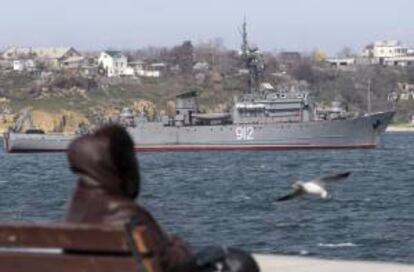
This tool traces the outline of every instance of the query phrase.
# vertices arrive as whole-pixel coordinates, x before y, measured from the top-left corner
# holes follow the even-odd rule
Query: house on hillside
[[[142,77],[158,78],[166,71],[167,67],[168,66],[164,63],[148,63],[141,60],[138,60],[127,63],[134,69],[136,75]]]
[[[333,67],[340,67],[351,66],[355,64],[355,58],[327,58],[325,62],[329,65]]]
[[[19,72],[24,72],[26,71],[31,72],[36,71],[37,67],[36,62],[32,59],[21,59],[19,60],[15,60],[12,62],[13,66],[13,70]]]
[[[198,62],[194,64],[193,69],[195,71],[201,72],[205,72],[209,70],[210,67],[208,63],[204,61],[200,62]]]
[[[403,67],[410,66],[414,65],[414,55],[408,55],[406,56],[405,56],[389,58],[384,59],[383,64],[389,66],[401,66]]]
[[[401,42],[396,40],[386,40],[384,41],[378,41],[365,47],[362,56],[369,59],[373,64],[379,64],[391,66],[408,66],[414,64],[414,55],[412,55],[413,50],[405,46],[403,46]]]
[[[109,50],[107,51],[103,51],[100,55],[99,59],[98,60],[99,65],[103,67],[105,69],[107,77],[115,77],[128,75],[134,77],[135,73],[133,68],[128,66],[128,64],[127,57],[119,51],[115,51]]]
[[[11,47],[2,53],[1,57],[4,60],[12,62],[18,60],[26,60],[30,59],[43,64],[49,68],[53,69],[76,68],[80,66],[83,60],[82,55],[72,47],[52,48],[33,48],[15,47]]]
[[[81,67],[83,65],[84,61],[84,57],[82,56],[72,56],[61,60],[60,63],[60,67],[66,69],[77,69]]]
[[[407,100],[414,99],[414,84],[410,84],[406,82],[398,82],[397,85],[397,87],[399,95],[399,99],[403,100]]]
[[[92,56],[89,56],[84,58],[83,63],[80,68],[80,72],[84,77],[88,77],[91,78],[97,75],[98,75],[99,71],[98,59],[96,57]]]
[[[391,102],[396,102],[399,100],[414,100],[414,84],[412,84],[405,82],[399,82],[398,81],[396,90],[393,91],[388,94],[388,96],[387,100]]]

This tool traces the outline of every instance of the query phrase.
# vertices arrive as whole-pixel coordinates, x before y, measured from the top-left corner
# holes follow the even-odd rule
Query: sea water
[[[211,245],[223,245],[240,247],[253,252],[296,255],[304,255],[333,258],[390,261],[414,263],[414,133],[386,133],[378,149],[368,150],[322,150],[259,152],[146,153],[138,155],[142,178],[140,202],[149,209],[168,232],[181,236],[196,248]],[[67,202],[75,186],[76,178],[70,171],[64,153],[22,154],[7,154],[0,150],[0,217],[2,221],[58,221],[63,219]],[[352,175],[347,180],[334,184],[329,188],[334,198],[328,201],[310,197],[283,202],[274,202],[277,198],[289,192],[291,184],[297,180],[306,180],[322,175],[337,173],[343,171],[352,171]]]

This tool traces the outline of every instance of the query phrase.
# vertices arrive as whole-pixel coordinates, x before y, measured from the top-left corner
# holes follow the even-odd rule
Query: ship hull
[[[278,151],[299,149],[372,149],[376,147],[376,145],[367,144],[369,145],[162,145],[140,146],[136,146],[135,149],[136,152],[190,152],[213,151]]]
[[[77,137],[76,135],[42,134],[35,134],[13,133],[5,133],[3,136],[3,142],[4,148],[7,152],[12,153],[37,152],[64,152],[67,148],[72,140]]]
[[[392,119],[394,112],[383,112],[345,120],[317,121],[308,122],[261,124],[240,124],[205,126],[171,127],[166,127],[159,123],[142,123],[133,128],[127,128],[135,143],[135,150],[139,152],[218,151],[253,150],[257,151],[270,150],[310,149],[349,148],[375,148],[386,128]],[[76,136],[22,134],[16,133],[9,133],[4,136],[5,147],[8,152],[49,152],[66,150],[69,144]]]

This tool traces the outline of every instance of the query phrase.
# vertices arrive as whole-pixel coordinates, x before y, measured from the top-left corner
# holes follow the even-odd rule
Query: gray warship
[[[179,151],[220,151],[243,150],[266,150],[348,148],[375,148],[394,115],[394,111],[371,113],[355,116],[349,113],[337,104],[327,109],[318,108],[311,97],[308,91],[261,88],[260,75],[264,68],[261,54],[257,49],[249,46],[247,40],[246,24],[244,22],[242,31],[243,40],[241,51],[241,57],[245,64],[248,77],[248,86],[243,94],[234,99],[232,110],[228,112],[212,113],[201,113],[197,99],[197,93],[193,91],[184,92],[176,96],[176,113],[174,117],[164,116],[153,122],[148,121],[144,114],[136,114],[128,108],[123,109],[120,115],[119,123],[125,126],[135,143],[135,150],[140,152]],[[64,151],[72,140],[80,135],[42,134],[31,128],[27,133],[22,133],[12,130],[4,134],[4,147],[9,152],[39,152]]]

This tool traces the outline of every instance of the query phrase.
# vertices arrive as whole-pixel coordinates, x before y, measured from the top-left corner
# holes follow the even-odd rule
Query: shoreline
[[[373,261],[347,260],[325,259],[314,257],[291,256],[285,255],[277,255],[253,254],[260,267],[262,272],[273,272],[277,271],[290,272],[347,272],[351,271],[360,272],[412,272],[414,271],[414,265],[407,264]]]
[[[401,126],[395,125],[391,125],[387,127],[386,132],[414,132],[414,125],[407,125]]]

